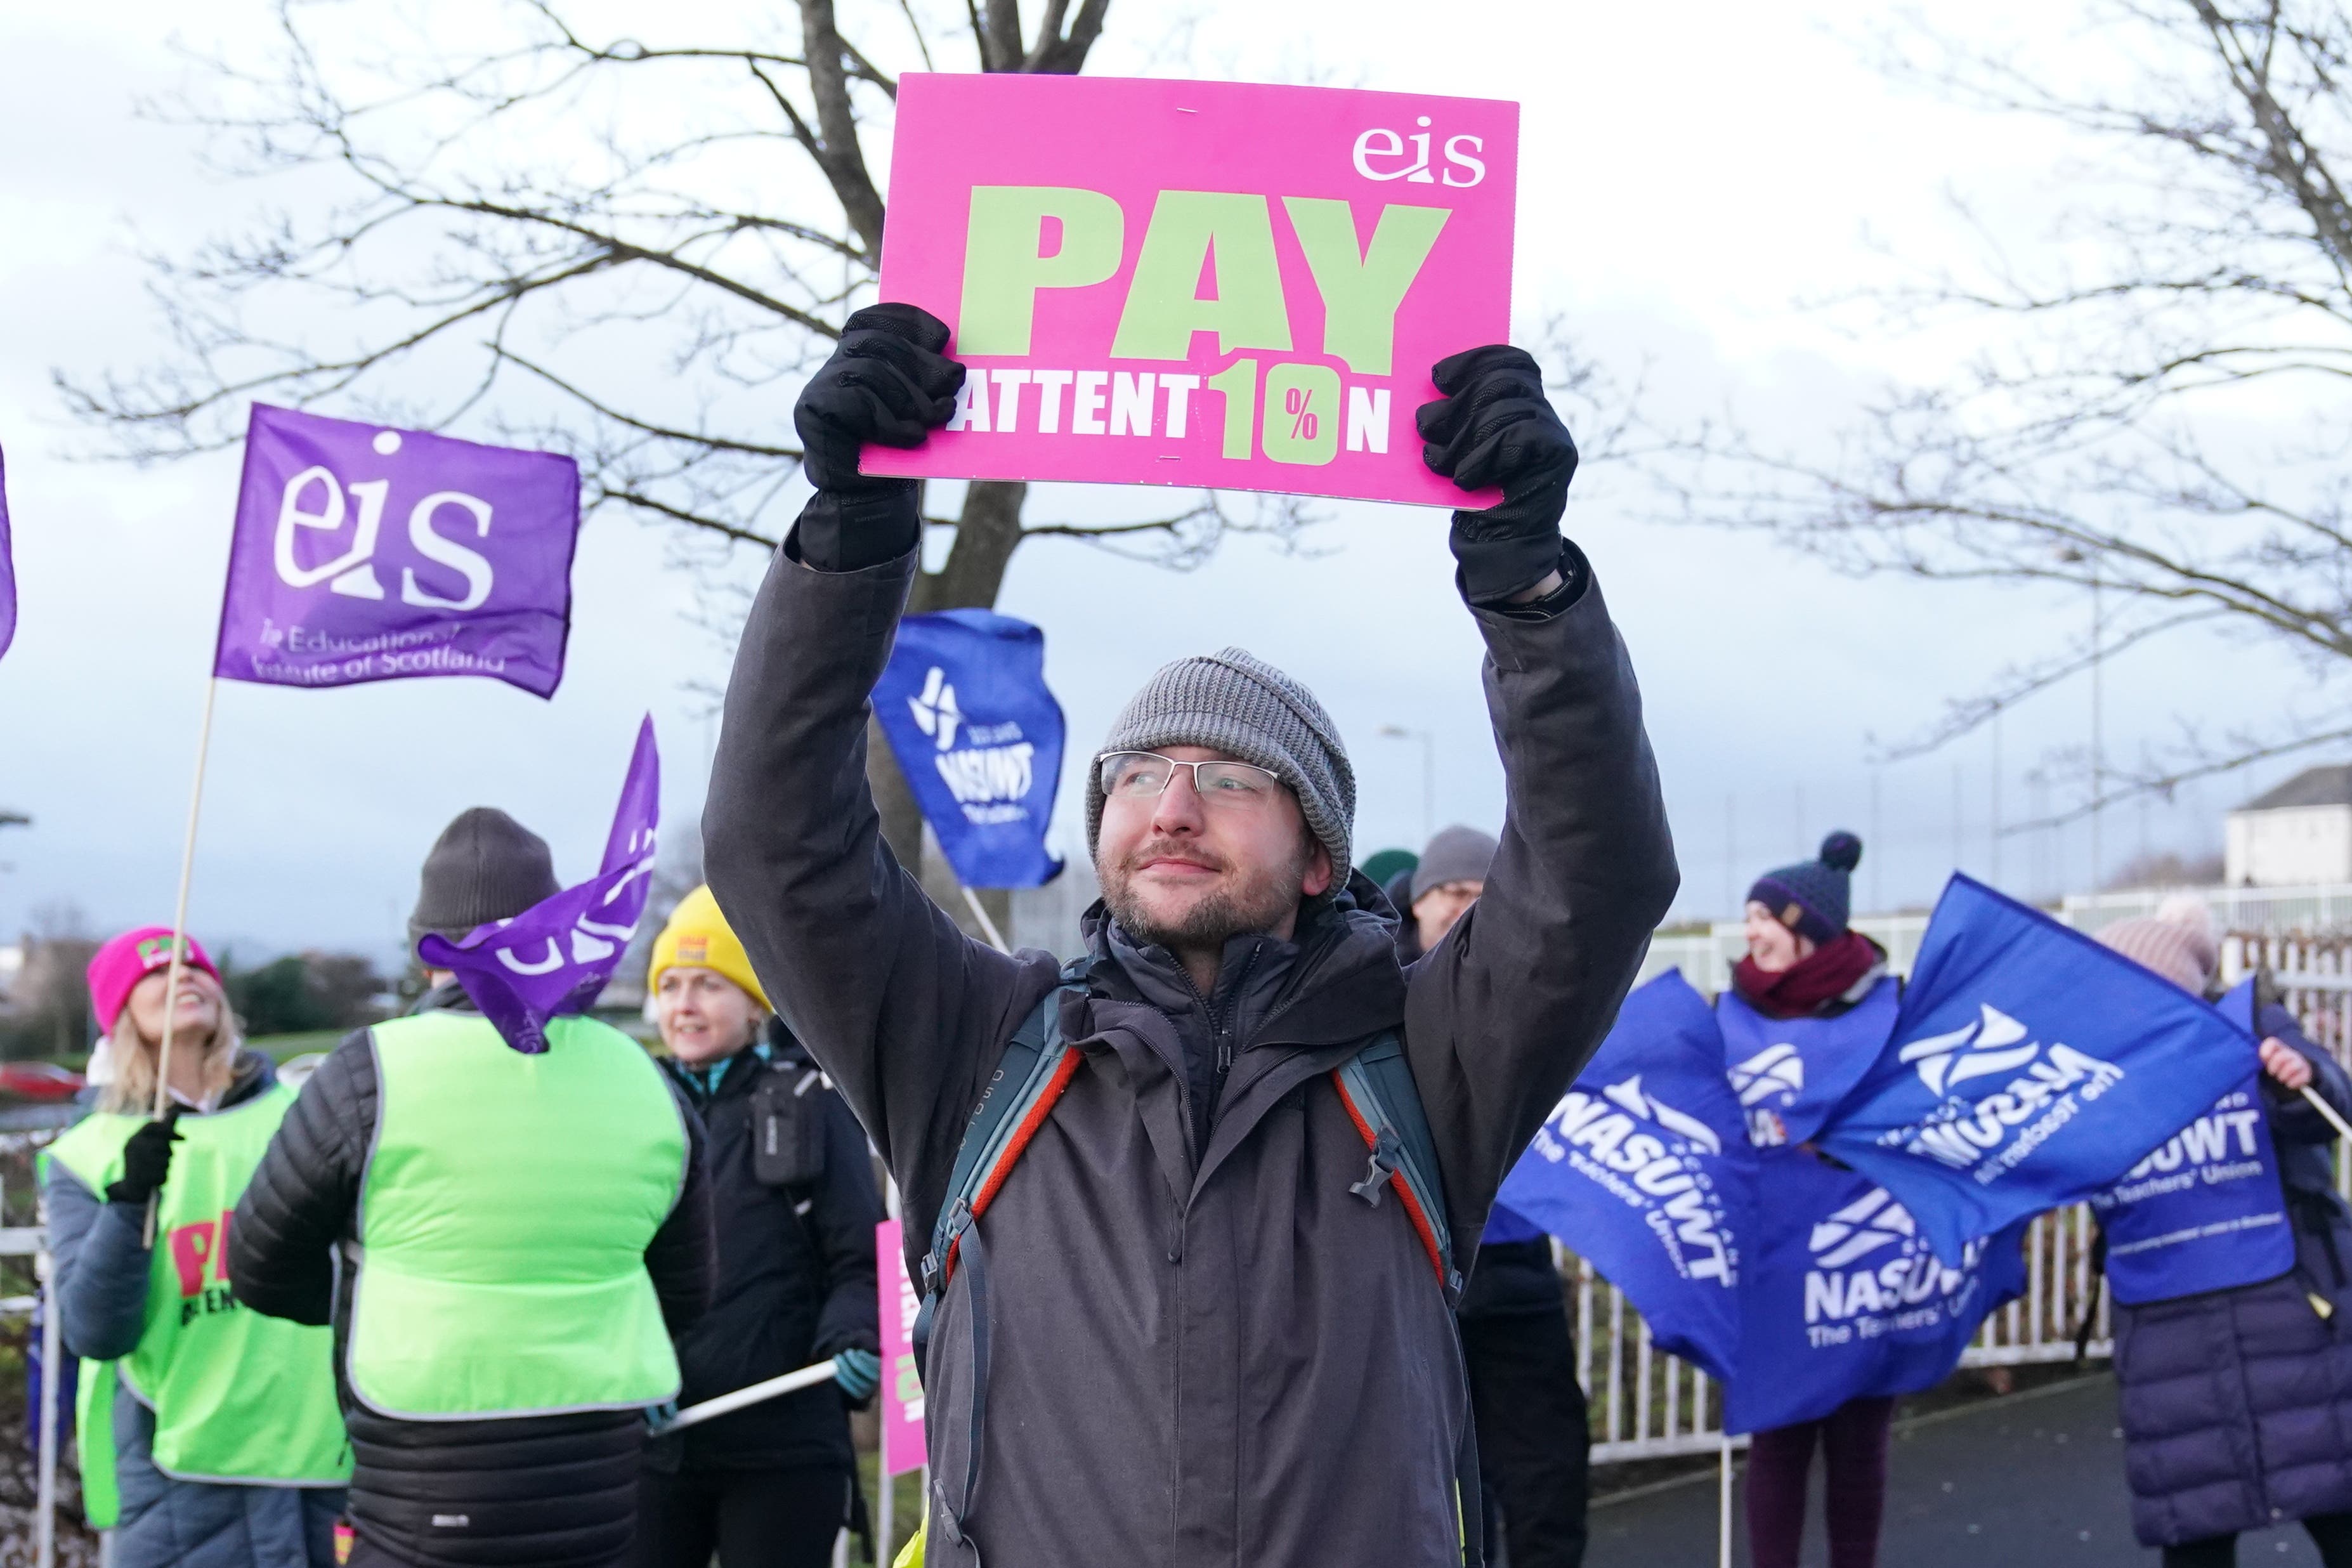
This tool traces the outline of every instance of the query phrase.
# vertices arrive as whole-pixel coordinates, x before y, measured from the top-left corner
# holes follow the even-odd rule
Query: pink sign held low
[[[927,1462],[924,1430],[924,1395],[911,1336],[920,1301],[909,1278],[902,1253],[902,1222],[891,1219],[877,1226],[876,1247],[881,1373],[879,1393],[881,1473],[891,1477],[921,1468]]]
[[[1497,492],[1463,493],[1423,467],[1412,411],[1437,395],[1428,371],[1444,355],[1508,337],[1518,105],[1495,100],[1251,84],[1048,76],[915,74],[901,80],[880,298],[919,305],[949,322],[970,376],[950,425],[911,453],[868,446],[860,461],[867,474],[1216,487],[1439,505],[1492,505]]]

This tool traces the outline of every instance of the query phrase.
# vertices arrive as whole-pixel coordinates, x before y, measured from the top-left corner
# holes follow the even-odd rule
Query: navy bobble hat
[[[1749,889],[1748,900],[1764,905],[1782,925],[1822,944],[1846,934],[1851,905],[1851,874],[1861,859],[1862,841],[1853,834],[1839,829],[1823,839],[1817,859],[1769,871]]]

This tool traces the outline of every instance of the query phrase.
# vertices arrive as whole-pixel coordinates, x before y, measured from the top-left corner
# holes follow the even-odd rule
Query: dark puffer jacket
[[[926,1561],[1041,1568],[1361,1564],[1431,1568],[1463,1558],[1455,1480],[1468,1401],[1449,1303],[1399,1202],[1366,1202],[1367,1149],[1328,1076],[1372,1037],[1397,1028],[1427,1116],[1454,1226],[1455,1268],[1467,1268],[1501,1177],[1610,1026],[1678,881],[1631,664],[1582,558],[1562,547],[1567,590],[1527,608],[1474,607],[1486,644],[1485,694],[1511,788],[1486,896],[1407,977],[1393,947],[1391,913],[1366,878],[1304,907],[1295,936],[1234,935],[1206,996],[1165,948],[1134,942],[1097,906],[1087,918],[1083,995],[1065,998],[1060,1022],[1084,1062],[964,1247],[934,1322],[925,1387],[934,1492]],[[705,821],[710,885],[773,996],[875,1138],[908,1197],[909,1264],[923,1252],[972,1108],[1017,1028],[1057,982],[1048,953],[1001,954],[965,937],[883,844],[865,772],[869,703],[917,566],[913,552],[864,570],[817,571],[786,546],[771,568],[740,641]],[[947,1529],[941,1498],[964,1507],[964,1544]],[[986,1384],[975,1300],[986,1284]],[[1347,658],[1349,628],[1333,623],[1331,657]]]
[[[712,1089],[671,1059],[662,1063],[704,1118],[718,1251],[718,1285],[710,1310],[676,1342],[684,1378],[678,1404],[692,1405],[830,1358],[845,1349],[879,1350],[875,1236],[884,1213],[865,1135],[839,1097],[818,1081],[818,1069],[779,1023],[768,1059],[747,1050],[729,1060]],[[806,1467],[848,1470],[854,1462],[845,1405],[839,1387],[829,1383],[718,1417],[652,1445],[648,1461],[662,1469],[765,1469]],[[814,1179],[785,1186],[763,1182],[755,1164],[755,1091],[765,1083],[803,1093],[822,1152]]]
[[[2352,1221],[2329,1183],[2326,1152],[2334,1131],[2300,1096],[2285,1093],[2265,1076],[2262,1103],[2274,1141],[2297,1238],[2297,1265],[2276,1280],[2114,1310],[2116,1358],[2135,1532],[2145,1546],[2174,1545],[2352,1509]],[[2352,1082],[2326,1053],[2307,1041],[2284,1008],[2267,1005],[2258,1016],[2258,1031],[2294,1047],[2315,1067],[2315,1089],[2338,1112],[2352,1118]],[[2312,1298],[2329,1305],[2324,1317]]]
[[[412,1422],[383,1415],[355,1399],[347,1374],[347,1334],[360,1256],[358,1205],[378,1119],[378,1079],[368,1030],[348,1036],[306,1084],[239,1204],[231,1224],[227,1262],[236,1296],[257,1310],[306,1323],[333,1323],[338,1390],[354,1457],[349,1514],[366,1542],[417,1568],[584,1568],[622,1560],[631,1539],[646,1427],[644,1414],[629,1410],[502,1419]],[[701,1122],[678,1097],[688,1140],[686,1175],[678,1200],[646,1250],[646,1264],[673,1335],[706,1310],[713,1287],[714,1252]],[[462,991],[451,984],[427,996],[419,1010],[472,1010]],[[433,1521],[458,1516],[467,1521],[462,1537]]]

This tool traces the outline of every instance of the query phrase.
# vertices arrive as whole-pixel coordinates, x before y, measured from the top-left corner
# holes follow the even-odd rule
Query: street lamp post
[[[1423,752],[1423,845],[1434,837],[1435,756],[1433,733],[1424,729],[1415,729],[1395,724],[1383,724],[1377,732],[1383,738],[1419,741]]]

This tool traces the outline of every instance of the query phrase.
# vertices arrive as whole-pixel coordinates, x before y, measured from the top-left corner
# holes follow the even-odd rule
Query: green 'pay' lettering
[[[1114,198],[1095,191],[1071,187],[976,185],[971,189],[963,281],[955,353],[971,355],[1024,355],[1030,353],[1036,291],[1044,288],[1079,288],[1105,282],[1117,272],[1123,250],[1123,213]],[[1058,218],[1062,229],[1059,249],[1050,257],[1042,255],[1044,219]]]
[[[1342,359],[1355,373],[1375,376],[1391,374],[1395,315],[1450,215],[1449,209],[1396,205],[1384,206],[1368,250],[1360,250],[1349,204],[1343,200],[1286,196],[1284,203],[1326,307],[1323,353]]]
[[[1289,349],[1292,342],[1266,200],[1258,195],[1171,190],[1159,193],[1110,352],[1114,358],[1184,361],[1196,331],[1216,331],[1221,354],[1241,348]],[[1202,268],[1213,257],[1215,296],[1205,299],[1195,296]]]

